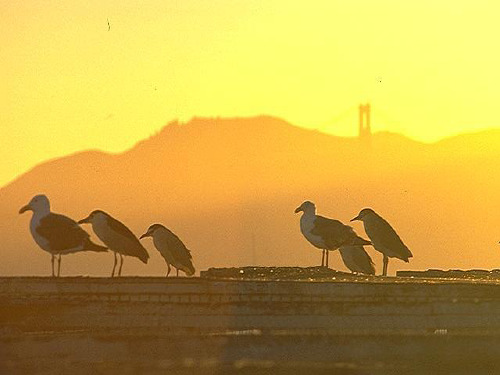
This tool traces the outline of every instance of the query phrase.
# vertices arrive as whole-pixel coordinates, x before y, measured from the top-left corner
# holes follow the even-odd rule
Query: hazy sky
[[[175,117],[186,121],[193,116],[245,116],[268,114],[281,117],[295,124],[343,135],[354,135],[356,131],[356,105],[369,100],[374,108],[374,129],[401,132],[417,140],[431,141],[453,134],[497,126],[500,54],[498,46],[500,2],[488,1],[314,0],[302,1],[280,0],[253,1],[223,0],[158,0],[16,1],[0,0],[0,138],[0,186],[40,161],[86,148],[121,151],[153,133]]]

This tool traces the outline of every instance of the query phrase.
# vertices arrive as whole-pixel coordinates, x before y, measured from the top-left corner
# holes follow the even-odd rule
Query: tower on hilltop
[[[364,105],[360,103],[359,110],[359,130],[358,137],[363,140],[369,141],[371,138],[370,115],[370,104],[368,103]]]

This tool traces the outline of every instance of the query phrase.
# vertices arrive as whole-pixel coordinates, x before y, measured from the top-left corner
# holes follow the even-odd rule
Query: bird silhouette
[[[331,219],[316,215],[316,208],[313,202],[306,201],[296,208],[295,213],[303,212],[300,221],[300,229],[305,238],[314,246],[322,250],[322,259],[321,266],[328,266],[328,252],[332,250],[337,250],[340,246],[353,245],[370,245],[370,242],[360,237],[354,232],[353,228],[337,220]]]
[[[363,222],[365,231],[372,243],[374,248],[383,254],[383,275],[386,276],[387,272],[389,258],[397,258],[407,262],[413,256],[411,252],[388,222],[379,215],[373,210],[369,208],[365,208],[360,211],[360,213],[350,221],[358,220]]]
[[[182,270],[187,276],[191,276],[196,272],[192,262],[192,258],[190,250],[188,250],[181,240],[171,231],[161,224],[152,224],[144,234],[140,236],[140,239],[147,237],[152,237],[155,248],[157,249],[165,260],[167,265],[167,271],[166,276],[168,276],[171,270],[171,266],[175,267],[177,272],[177,277],[179,274],[179,270]]]
[[[117,263],[117,254],[119,254],[120,264],[117,276],[121,276],[122,269],[124,260],[123,256],[129,256],[139,258],[143,263],[147,263],[149,256],[147,251],[130,229],[107,213],[101,210],[95,210],[87,217],[79,221],[78,224],[90,223],[94,232],[97,236],[108,248],[114,252],[114,264],[111,277],[114,277]]]
[[[365,274],[374,275],[375,273],[375,269],[374,264],[371,258],[362,245],[350,245],[339,247],[339,251],[342,259],[345,265],[351,272],[356,273],[361,273]]]
[[[53,213],[51,212],[49,199],[44,195],[35,195],[28,204],[22,207],[19,212],[21,214],[31,209],[33,213],[30,223],[30,230],[33,238],[39,247],[51,254],[52,276],[55,276],[54,263],[57,254],[58,256],[57,278],[60,276],[61,260],[62,255],[83,251],[106,252],[107,248],[96,244],[91,241],[89,234],[80,227],[77,222],[64,215]]]

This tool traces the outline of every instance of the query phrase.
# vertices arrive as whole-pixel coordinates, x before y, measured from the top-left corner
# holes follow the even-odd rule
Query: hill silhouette
[[[174,231],[192,251],[195,266],[198,270],[214,266],[271,265],[309,266],[319,264],[321,252],[309,246],[300,234],[294,209],[305,199],[314,200],[320,214],[347,222],[364,207],[372,207],[392,224],[415,255],[409,265],[396,261],[391,262],[389,272],[394,273],[395,269],[454,268],[497,268],[500,264],[499,230],[500,179],[495,172],[500,152],[500,131],[494,130],[457,136],[432,144],[419,143],[397,134],[381,133],[373,135],[370,148],[355,138],[337,137],[297,127],[277,118],[262,116],[251,118],[195,118],[187,123],[172,122],[156,134],[121,154],[87,151],[42,163],[0,190],[0,237],[2,241],[0,275],[48,275],[50,270],[48,256],[35,245],[28,231],[29,217],[16,213],[34,194],[43,193],[50,197],[53,210],[79,220],[95,209],[103,209],[124,222],[139,236],[151,224],[159,221]],[[74,254],[66,257],[64,274],[109,275],[112,267],[112,254]],[[147,266],[130,259],[124,267],[123,274],[164,275],[165,263],[147,239],[144,244],[152,256]],[[338,254],[331,254],[331,266],[344,270]],[[379,272],[381,268],[381,255],[368,247]],[[362,225],[354,225],[358,233],[364,235]]]

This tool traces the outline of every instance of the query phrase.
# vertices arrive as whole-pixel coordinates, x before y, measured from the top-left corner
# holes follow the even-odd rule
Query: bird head
[[[305,213],[312,213],[314,214],[316,210],[315,204],[313,202],[309,201],[304,201],[300,206],[295,209],[295,213],[301,212],[301,211]]]
[[[78,221],[79,224],[90,223],[90,224],[94,223],[94,221],[102,218],[106,216],[106,215],[103,211],[99,210],[94,210],[85,218]]]
[[[357,220],[362,221],[368,217],[375,213],[372,209],[368,208],[363,208],[356,217],[350,220],[351,222]]]
[[[161,228],[164,228],[164,226],[160,224],[152,224],[145,233],[140,236],[140,239],[147,237],[153,237],[155,232],[160,229],[161,231]]]
[[[19,210],[19,214],[21,214],[29,210],[33,211],[34,212],[50,212],[50,203],[48,199],[45,195],[41,194],[42,195],[38,195],[34,196],[28,204],[24,206]]]

